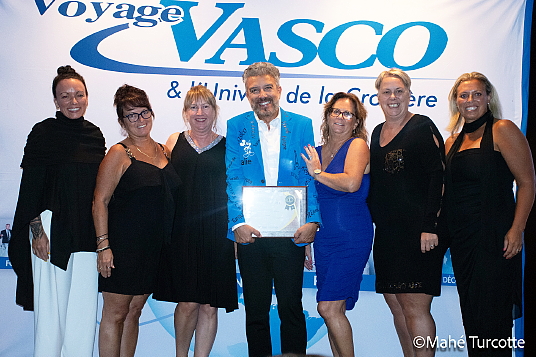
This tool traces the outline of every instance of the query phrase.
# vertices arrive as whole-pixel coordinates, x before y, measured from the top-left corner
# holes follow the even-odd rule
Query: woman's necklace
[[[348,139],[341,143],[335,151],[331,150],[331,148],[328,149],[326,144],[326,150],[330,152],[328,153],[327,154],[328,158],[323,159],[322,166],[324,168],[328,166],[331,162],[340,149]]]
[[[155,145],[155,155],[153,156],[151,156],[142,151],[136,144],[135,145],[132,139],[131,140],[133,144],[140,153],[144,155],[153,160],[158,156],[158,150],[156,146],[156,143],[153,141]]]
[[[342,142],[335,151],[332,151],[330,147],[329,151],[331,152],[330,159],[333,159],[336,154],[337,154],[340,149],[344,144],[347,140],[346,140]]]

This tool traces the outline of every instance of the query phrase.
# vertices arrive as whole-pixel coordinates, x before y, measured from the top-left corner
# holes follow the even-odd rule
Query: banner
[[[293,1],[232,1],[128,0],[124,2],[78,0],[0,0],[0,101],[2,105],[0,140],[0,228],[12,223],[21,171],[19,167],[27,135],[35,123],[54,115],[55,109],[50,87],[58,66],[69,64],[85,77],[89,94],[89,106],[85,117],[102,129],[108,147],[123,139],[112,104],[115,90],[125,83],[142,88],[148,93],[156,116],[151,137],[164,144],[171,133],[186,129],[181,113],[184,95],[192,85],[204,84],[214,93],[221,109],[217,130],[225,135],[227,119],[250,109],[241,77],[243,70],[254,61],[273,62],[281,70],[281,108],[313,118],[316,141],[320,142],[321,106],[337,91],[353,92],[362,100],[368,110],[367,127],[369,133],[385,119],[378,103],[374,82],[380,71],[393,67],[404,69],[412,77],[410,112],[428,115],[437,125],[445,140],[449,134],[446,130],[449,117],[447,95],[456,78],[464,72],[483,72],[496,87],[503,107],[503,116],[523,128],[526,115],[528,68],[529,64],[525,33],[529,33],[533,1],[470,0],[352,1],[341,0]],[[373,275],[365,276],[359,302],[350,313],[357,353],[363,355],[400,355],[400,349],[389,311],[381,296],[373,292]],[[138,355],[173,356],[173,305],[151,301],[143,312]],[[434,299],[433,310],[440,338],[463,336],[457,297],[447,255],[442,297]],[[246,356],[243,305],[231,315],[220,312],[220,327],[212,356]],[[331,354],[324,324],[316,311],[314,273],[305,273],[304,302],[308,315],[309,353]],[[2,338],[0,355],[23,356],[31,344],[31,330],[16,330],[30,342],[23,346],[18,339]],[[2,290],[4,305],[3,320],[19,321],[18,315],[28,316],[15,306],[13,290]],[[7,244],[0,246],[0,267],[9,268],[6,252]],[[446,348],[441,355],[464,355],[464,348]],[[13,271],[0,271],[3,282],[14,284]],[[274,297],[274,337],[277,322]],[[374,273],[371,261],[366,273]],[[16,349],[9,341],[17,341],[20,348]]]

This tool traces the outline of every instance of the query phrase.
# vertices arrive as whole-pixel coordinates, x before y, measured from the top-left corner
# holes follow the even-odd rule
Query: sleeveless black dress
[[[128,295],[136,295],[152,293],[155,286],[162,246],[165,239],[169,239],[173,222],[175,207],[175,198],[181,181],[170,163],[161,169],[148,163],[136,160],[126,146],[120,143],[124,147],[131,160],[131,164],[121,178],[114,192],[108,207],[108,228],[109,244],[113,253],[115,266],[109,278],[104,278],[99,274],[99,291],[109,292]]]
[[[206,148],[197,148],[184,132],[179,135],[171,156],[171,163],[181,178],[182,184],[177,203],[177,208],[171,243],[165,245],[159,277],[159,284],[152,298],[159,300],[174,302],[195,302],[201,304],[208,304],[213,307],[225,308],[228,313],[238,308],[238,301],[234,247],[234,243],[226,238],[227,230],[227,208],[225,150],[225,137],[219,137]]]
[[[463,322],[466,336],[477,336],[481,339],[488,338],[506,339],[512,335],[512,319],[520,316],[521,306],[521,254],[507,260],[503,256],[504,236],[510,228],[514,219],[515,204],[513,192],[513,182],[514,178],[500,152],[494,150],[492,132],[493,118],[490,114],[489,119],[479,148],[474,148],[456,152],[454,144],[447,161],[446,199],[447,203],[448,228],[451,236],[451,257],[459,296]],[[511,349],[489,348],[474,348],[468,343],[469,356],[511,356]]]

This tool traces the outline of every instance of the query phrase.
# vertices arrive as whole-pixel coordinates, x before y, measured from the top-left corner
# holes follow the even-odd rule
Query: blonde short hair
[[[394,77],[400,79],[403,83],[406,89],[409,91],[411,86],[411,80],[410,78],[404,71],[397,68],[391,68],[391,69],[381,72],[379,76],[377,78],[375,82],[375,87],[379,92],[379,89],[384,78],[389,77]]]

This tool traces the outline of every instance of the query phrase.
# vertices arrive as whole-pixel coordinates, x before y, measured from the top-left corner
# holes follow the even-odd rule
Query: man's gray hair
[[[257,62],[252,64],[247,68],[244,71],[242,78],[244,83],[246,82],[247,78],[255,76],[262,76],[267,75],[271,76],[275,79],[277,86],[280,86],[279,79],[280,81],[280,73],[278,69],[272,64],[268,62]]]

